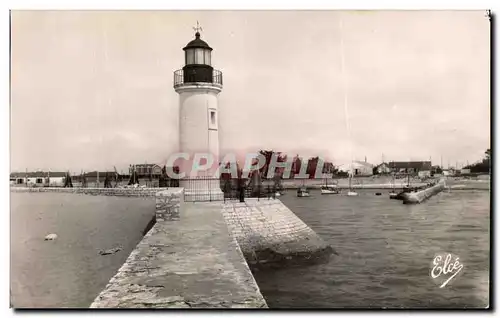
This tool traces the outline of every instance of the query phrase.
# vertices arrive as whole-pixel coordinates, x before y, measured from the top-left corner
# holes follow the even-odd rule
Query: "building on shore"
[[[115,172],[109,171],[90,171],[92,172],[87,172],[83,173],[83,175],[79,174],[79,175],[72,176],[73,181],[80,182],[82,181],[82,176],[85,177],[86,181],[92,183],[99,181],[99,182],[104,183],[105,177],[106,179],[106,173],[110,179],[115,179]]]
[[[384,162],[376,166],[375,167],[374,169],[377,174],[389,174],[393,171],[392,170],[389,164],[389,163]]]
[[[389,166],[394,173],[399,174],[408,174],[417,175],[420,177],[430,177],[431,175],[432,166],[431,161],[404,161],[394,162],[394,161],[389,163]]]
[[[465,174],[469,174],[471,173],[471,169],[463,168],[460,170],[460,172],[463,176]]]
[[[162,167],[156,164],[137,164],[132,166],[135,167],[135,170],[139,178],[147,178],[151,177],[153,179],[159,179],[160,176],[162,172]],[[129,170],[129,174],[131,174],[131,171],[132,167],[130,167]]]
[[[66,172],[40,171],[34,172],[12,172],[10,175],[10,185],[27,186],[60,186],[64,185],[64,181],[66,176]]]
[[[470,175],[471,173],[471,169],[465,168],[460,169],[451,167],[451,168],[443,170],[443,175],[448,176],[453,176]]]
[[[373,165],[365,161],[353,161],[351,165],[351,171],[350,171],[353,176],[372,176],[373,174]]]

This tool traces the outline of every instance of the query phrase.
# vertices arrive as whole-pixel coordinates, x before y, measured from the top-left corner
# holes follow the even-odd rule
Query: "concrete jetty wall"
[[[72,193],[94,195],[118,196],[137,197],[155,197],[156,193],[166,188],[79,188],[75,187],[71,188],[55,187],[11,187],[9,191],[16,192],[51,192]],[[168,188],[171,189],[180,189],[178,188]]]
[[[322,239],[279,200],[267,200],[245,199],[245,202],[227,202],[223,204],[222,212],[230,229],[237,241],[249,265],[269,265],[298,260],[313,260],[328,258],[333,251],[332,247],[325,243]]]
[[[448,178],[446,181],[446,185],[450,187],[452,191],[453,190],[487,190],[487,191],[491,190],[491,184],[490,180],[474,180],[455,178]]]
[[[399,184],[392,185],[394,184],[354,184],[350,187],[353,189],[394,189],[392,188],[399,189],[403,189],[407,184]],[[307,189],[320,189],[326,183],[320,184],[306,184]],[[302,185],[296,184],[290,184],[282,186],[285,189],[297,189],[303,186]],[[349,189],[349,184],[342,184],[336,185],[330,184],[328,185],[340,189]],[[412,186],[424,186],[426,183],[412,183]]]
[[[415,192],[404,193],[402,196],[403,196],[403,204],[418,204],[424,201],[437,194],[445,189],[445,184],[444,179],[437,184],[433,186],[423,190]]]

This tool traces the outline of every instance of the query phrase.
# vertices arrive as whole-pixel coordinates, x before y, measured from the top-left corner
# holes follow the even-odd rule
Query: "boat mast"
[[[348,85],[347,78],[345,72],[345,56],[344,51],[343,28],[343,24],[341,12],[339,18],[340,47],[341,67],[341,71],[344,87],[344,110],[346,126],[347,131],[349,136],[350,159],[349,180],[349,190],[350,192],[352,187],[351,185],[352,181],[353,169],[352,140],[349,122],[348,105]]]
[[[353,173],[352,168],[353,166],[351,161],[351,169],[349,173],[349,191],[352,191],[352,181]]]
[[[392,177],[393,191],[395,191],[395,174],[394,163],[393,161],[393,166],[391,170]]]

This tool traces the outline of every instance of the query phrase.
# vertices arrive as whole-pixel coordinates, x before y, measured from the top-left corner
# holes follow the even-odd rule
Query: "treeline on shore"
[[[290,179],[300,174],[301,169],[305,169],[305,173],[307,174],[309,179],[315,179],[318,165],[322,164],[321,173],[335,176],[339,178],[344,177],[348,177],[348,173],[344,171],[341,171],[330,162],[321,160],[319,156],[311,157],[306,160],[302,159],[298,154],[292,159],[292,165],[290,175]],[[284,163],[288,161],[288,154],[279,151],[267,150],[261,150],[257,152],[265,158],[265,163],[262,167],[258,169],[261,178],[267,179],[271,168],[271,163],[274,157],[276,158],[276,162],[280,163]],[[285,167],[275,167],[273,173],[276,178],[280,178],[284,175]],[[236,167],[239,178],[243,172],[243,167],[238,163],[236,163]],[[222,173],[221,178],[226,179],[232,177],[227,173]],[[224,168],[229,168],[231,163],[227,162]],[[255,159],[252,165],[257,165],[257,159]],[[306,168],[303,167],[305,164]]]
[[[491,149],[487,149],[485,152],[485,158],[484,158],[480,161],[470,165],[466,165],[465,169],[470,169],[471,174],[472,173],[490,173],[491,167]]]

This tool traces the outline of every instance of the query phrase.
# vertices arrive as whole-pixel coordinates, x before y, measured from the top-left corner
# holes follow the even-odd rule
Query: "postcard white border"
[[[263,10],[304,9],[388,9],[411,10],[434,9],[445,10],[454,9],[458,10],[485,9],[491,9],[498,14],[500,10],[498,1],[489,0],[463,1],[439,1],[427,0],[399,1],[395,0],[389,1],[325,1],[319,0],[297,1],[277,1],[263,0],[229,1],[213,0],[209,2],[200,0],[187,0],[164,3],[157,1],[144,0],[138,1],[134,0],[108,1],[97,0],[59,1],[7,1],[1,3],[2,8],[0,22],[0,33],[2,37],[1,66],[3,86],[0,91],[2,103],[1,112],[2,128],[1,149],[9,149],[9,85],[9,9],[36,9],[40,10],[49,9],[133,9],[160,9],[164,10],[173,9],[259,9]],[[1,290],[0,296],[2,317],[9,317],[15,314],[9,307],[9,270],[10,250],[9,241],[10,237],[9,208],[9,186],[7,182],[10,169],[9,163],[10,157],[9,150],[2,152],[1,160],[2,165],[1,174],[1,201],[4,205],[1,216],[4,229],[2,233],[4,245],[2,261]],[[351,315],[360,316],[370,312],[358,313],[322,312],[322,314],[333,314],[337,316]],[[288,316],[291,312],[278,313],[274,312],[258,315],[269,316],[279,314]],[[108,316],[121,316],[125,312],[108,312]],[[63,317],[78,313],[76,312],[57,313]],[[415,313],[430,316],[444,313],[438,312],[434,313]],[[142,317],[145,313],[136,312],[127,314]],[[308,316],[316,313],[296,312],[296,314]],[[93,316],[93,312],[81,312],[78,314]],[[24,313],[25,316],[32,316],[41,312]],[[206,312],[193,314],[214,315],[219,314]],[[182,315],[187,312],[177,312],[169,314]],[[495,167],[498,167],[497,163],[495,150],[494,155]],[[494,266],[498,274],[498,261]],[[233,315],[245,313],[240,312],[236,313],[225,313]],[[495,222],[498,230],[498,215]],[[386,313],[378,311],[371,313],[382,314]],[[498,293],[496,293],[496,304],[498,304]],[[497,141],[492,149],[497,149]],[[497,190],[492,198],[497,198]],[[498,41],[498,33],[494,42]],[[498,81],[495,87],[497,93]]]

